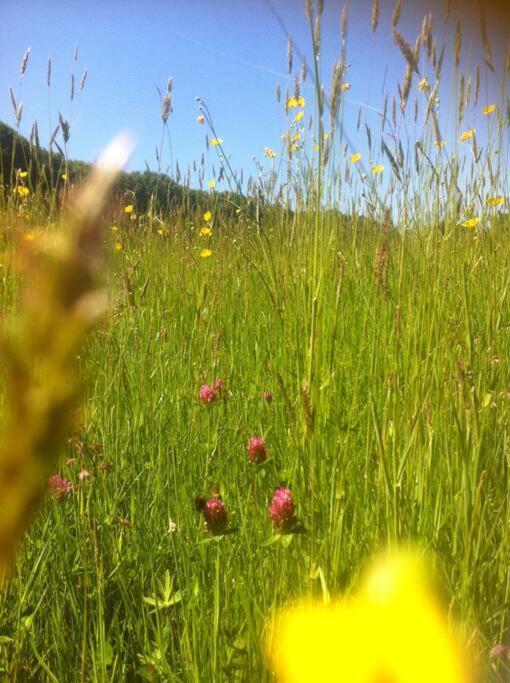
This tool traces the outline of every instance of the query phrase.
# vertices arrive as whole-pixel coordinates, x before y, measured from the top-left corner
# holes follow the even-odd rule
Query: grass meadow
[[[342,100],[347,91],[341,59],[325,98],[300,106],[300,78],[296,77],[296,92],[280,96],[290,127],[281,152],[266,153],[263,187],[254,186],[252,203],[239,203],[233,213],[227,195],[207,188],[201,205],[185,210],[138,210],[135,197],[119,197],[103,235],[108,309],[78,351],[73,376],[83,378],[83,397],[43,479],[57,472],[74,486],[65,495],[47,496],[18,549],[10,575],[0,594],[0,673],[6,681],[255,681],[275,680],[264,654],[269,614],[287,602],[308,595],[326,603],[330,596],[351,593],[374,554],[410,542],[419,554],[429,556],[444,607],[465,648],[476,680],[508,680],[506,654],[500,658],[488,656],[495,644],[508,642],[510,574],[510,225],[508,223],[508,119],[501,100],[488,115],[480,111],[491,106],[470,86],[469,105],[487,131],[482,143],[468,123],[465,110],[447,143],[437,134],[444,122],[434,108],[441,66],[425,25],[416,47],[400,44],[397,16],[394,28],[408,75],[415,62],[421,74],[408,87],[404,102],[389,99],[380,127],[359,159],[340,137]],[[19,273],[19,254],[29,249],[37,258],[68,205],[14,170],[14,189],[2,194],[0,308],[3,318],[24,316],[20,288],[31,272]],[[267,509],[276,488],[290,488],[295,509],[291,528],[275,528]],[[221,496],[228,517],[219,534],[206,529],[195,499]],[[460,109],[466,109],[468,75],[453,66],[447,77],[464,86]],[[261,435],[266,446],[263,461],[254,462],[246,444]],[[410,130],[416,105],[423,135],[417,148]],[[203,402],[198,391],[223,380],[212,402]],[[311,131],[296,113],[314,114]],[[232,169],[219,166],[235,185]],[[3,394],[3,413],[9,406],[9,392]],[[508,72],[500,68],[502,93]],[[335,210],[347,198],[351,209]],[[317,28],[312,49],[319,52]]]

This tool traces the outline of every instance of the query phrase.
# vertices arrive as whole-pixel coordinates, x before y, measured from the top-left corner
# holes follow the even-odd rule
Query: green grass
[[[471,649],[486,662],[488,647],[505,637],[507,626],[510,539],[508,517],[510,399],[508,293],[508,235],[453,231],[444,236],[432,232],[384,235],[333,224],[324,227],[328,238],[320,253],[322,285],[320,291],[313,381],[318,391],[311,416],[306,389],[310,288],[310,229],[299,221],[291,243],[272,227],[240,233],[218,227],[212,239],[210,259],[199,258],[199,236],[122,236],[123,252],[112,253],[109,280],[113,305],[81,362],[91,381],[77,436],[84,445],[81,451],[70,445],[64,456],[77,459],[59,470],[75,483],[82,468],[94,475],[62,504],[49,500],[27,538],[1,603],[0,666],[16,680],[132,680],[144,674],[149,680],[267,680],[262,649],[265,619],[274,607],[302,594],[321,595],[320,566],[328,591],[337,594],[355,585],[361,569],[374,551],[409,539],[434,556],[442,590],[467,636],[479,629]],[[276,486],[290,485],[305,532],[275,540],[266,507]],[[212,540],[192,505],[195,495],[206,494],[217,484],[229,513],[231,534]],[[229,397],[207,408],[199,403],[198,387],[218,376],[226,382]],[[245,444],[255,434],[265,435],[271,457],[264,465],[250,465]],[[387,252],[386,289],[378,284],[373,270],[384,239]],[[145,599],[161,597],[165,580],[170,582],[165,598],[178,594],[179,602],[155,610]],[[262,400],[265,389],[274,393],[271,405]],[[111,471],[101,472],[100,462],[112,463]]]

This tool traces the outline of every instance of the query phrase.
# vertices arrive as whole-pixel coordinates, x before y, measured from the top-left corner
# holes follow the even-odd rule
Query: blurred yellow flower
[[[18,177],[23,178],[27,177],[28,173],[29,172],[25,171],[18,170]]]
[[[505,201],[504,197],[500,196],[495,196],[497,197],[489,197],[487,200],[487,204],[490,206],[499,206],[503,205]]]
[[[206,226],[202,227],[199,234],[201,235],[199,236],[207,236],[211,235],[212,231],[210,227]]]
[[[200,251],[200,255],[202,258],[206,258],[211,256],[212,252],[210,249],[207,249],[205,248]]]
[[[300,96],[296,98],[295,96],[291,96],[287,101],[287,107],[290,108],[305,107],[305,99],[301,96]]]
[[[66,175],[65,173],[61,175],[62,180],[66,182],[68,179],[67,173]]]
[[[13,192],[17,194],[18,196],[22,197],[26,197],[29,193],[29,189],[26,187],[19,185],[14,188],[13,187]]]
[[[118,230],[118,226],[114,225],[113,224],[111,228],[112,232],[117,232]]]
[[[117,242],[114,244],[114,248],[115,252],[121,252],[122,250],[122,244],[119,242]]]
[[[212,215],[210,211],[206,211],[203,216],[204,221],[209,222],[211,221],[212,217]]]
[[[377,165],[372,167],[372,172],[375,174],[379,174],[383,172],[384,170],[384,165]]]
[[[350,89],[351,87],[351,83],[346,82],[341,85],[341,91],[344,92]]]
[[[273,158],[276,156],[275,151],[268,147],[265,147],[264,150],[264,155],[269,158]]]
[[[134,208],[132,204],[130,204],[124,207],[124,211],[127,215],[128,214],[132,213]]]
[[[430,88],[430,86],[427,79],[423,78],[419,81],[418,85],[418,89],[422,92],[428,92]]]
[[[31,231],[24,234],[23,239],[26,241],[34,241],[35,237],[35,236],[34,232]]]
[[[473,217],[473,218],[467,220],[461,223],[461,226],[464,227],[469,228],[473,228],[477,226],[481,218],[477,217]]]
[[[486,115],[484,116],[488,116],[491,114],[495,111],[496,107],[494,104],[492,104],[487,106],[482,109],[482,114]]]
[[[214,189],[216,185],[216,184],[215,180],[211,179],[208,184],[208,185],[210,189]]]
[[[268,658],[278,681],[285,683],[301,683],[339,681],[349,683],[467,683],[467,667],[455,641],[451,637],[446,619],[429,587],[424,568],[414,556],[409,554],[398,554],[381,559],[371,570],[354,598],[340,600],[327,605],[307,602],[283,611],[271,626],[267,643]]]
[[[222,144],[223,143],[223,139],[219,138],[212,138],[210,141],[211,146],[218,146]]]
[[[295,121],[298,122],[304,117],[304,113],[302,110],[298,112],[295,117]]]
[[[460,141],[466,141],[474,137],[476,133],[476,129],[471,129],[463,132],[460,137]]]
[[[290,153],[294,153],[295,152],[299,149],[297,144],[294,143],[290,145],[289,150]]]
[[[133,221],[135,221],[137,219],[137,215],[134,213],[133,212],[130,216],[130,220]]]
[[[447,143],[443,140],[436,140],[434,143],[435,146],[440,149],[444,147],[446,144]]]
[[[357,163],[362,157],[361,153],[355,153],[349,157],[349,161],[352,163]]]
[[[203,125],[205,121],[205,117],[203,115],[199,115],[198,117],[197,115],[197,122],[198,124]]]
[[[299,141],[300,137],[300,134],[298,133],[296,133],[292,136],[291,141],[291,142],[295,142]]]

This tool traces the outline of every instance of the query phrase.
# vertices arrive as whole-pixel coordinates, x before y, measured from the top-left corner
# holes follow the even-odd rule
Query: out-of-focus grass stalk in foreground
[[[102,283],[102,261],[103,241],[100,217],[113,182],[129,155],[131,144],[125,136],[119,136],[107,149],[70,210],[56,239],[37,239],[23,261],[31,267],[27,273],[21,312],[2,336],[2,349],[5,359],[6,385],[8,414],[0,447],[0,497],[2,508],[0,519],[0,583],[4,581],[14,551],[44,494],[47,478],[56,459],[60,442],[66,433],[76,405],[79,389],[75,366],[76,355],[89,329],[105,310],[106,298]]]

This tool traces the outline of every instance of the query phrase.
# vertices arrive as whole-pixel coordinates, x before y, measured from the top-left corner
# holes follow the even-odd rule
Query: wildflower
[[[497,107],[493,104],[487,106],[482,109],[482,114],[486,116],[488,116],[492,114],[495,110],[496,108]]]
[[[296,97],[292,96],[288,99],[287,103],[287,107],[290,108],[305,107],[305,100],[302,96]]]
[[[72,491],[73,487],[70,481],[63,477],[58,474],[54,474],[49,477],[48,482],[48,489],[51,496],[56,500],[60,501],[67,498]]]
[[[297,144],[294,143],[290,145],[289,150],[289,151],[291,154],[297,152],[299,148]]]
[[[346,83],[342,83],[341,87],[341,91],[344,92],[350,89],[351,87],[351,83],[345,82]]]
[[[476,227],[480,220],[480,218],[478,217],[474,217],[472,218],[467,220],[461,223],[461,226],[464,227],[468,228],[472,228]]]
[[[263,437],[259,436],[253,436],[249,441],[247,447],[249,455],[250,462],[254,463],[259,464],[267,460],[267,450],[265,442]]]
[[[471,129],[463,132],[460,137],[460,141],[466,141],[473,138],[474,137],[476,133],[476,129]]]
[[[202,258],[206,258],[211,256],[212,255],[212,251],[209,249],[205,248],[200,251],[200,255]]]
[[[216,184],[215,180],[211,179],[208,184],[208,185],[210,189],[214,189],[216,185]]]
[[[423,78],[419,81],[418,85],[418,89],[422,92],[427,92],[430,90],[430,86],[427,79]]]
[[[443,140],[436,140],[434,143],[435,146],[439,149],[443,148],[446,144],[447,143]]]
[[[122,251],[122,245],[120,242],[116,242],[114,245],[114,251],[118,253]]]
[[[384,170],[384,165],[377,165],[373,167],[372,168],[372,172],[375,174],[379,174],[383,172]]]
[[[28,188],[21,185],[17,185],[13,190],[14,193],[21,197],[25,197],[29,194],[29,190]]]
[[[137,215],[134,213],[133,212],[130,216],[130,220],[133,221],[135,221],[137,219]]]
[[[300,683],[311,681],[347,681],[354,683],[385,681],[396,683],[468,683],[465,660],[449,632],[447,620],[429,587],[424,570],[415,558],[406,553],[385,557],[372,568],[354,599],[342,599],[329,604],[302,603],[283,612],[270,633],[267,651],[278,680]]]
[[[211,221],[212,217],[212,215],[210,211],[206,211],[203,216],[204,221],[209,222]]]
[[[487,200],[487,204],[490,206],[499,206],[503,205],[505,201],[504,197],[500,196],[495,196],[497,197],[489,197]]]
[[[197,122],[198,124],[203,125],[205,121],[205,117],[203,115],[199,115],[198,117],[197,115]]]
[[[200,387],[199,392],[199,397],[203,404],[210,404],[216,401],[218,397],[217,393],[212,386],[208,384],[205,384]]]
[[[361,153],[355,153],[349,157],[349,161],[352,163],[357,163],[362,157]]]
[[[263,399],[268,403],[272,402],[273,398],[273,396],[271,392],[269,391],[265,391],[263,394]]]
[[[219,397],[223,397],[226,391],[224,383],[222,379],[218,378],[217,378],[213,384],[213,388],[216,393]]]
[[[301,121],[304,116],[304,113],[301,109],[296,115],[294,120],[297,122]]]
[[[268,509],[269,517],[278,530],[284,532],[289,531],[295,523],[295,510],[290,489],[282,487],[275,491]]]
[[[217,496],[206,500],[202,498],[196,498],[195,505],[196,510],[202,512],[207,530],[213,535],[220,535],[225,531],[227,524],[227,515],[224,504],[221,497]]]
[[[269,158],[273,158],[276,156],[275,151],[268,147],[265,147],[264,150],[264,156],[268,157]]]
[[[26,178],[28,174],[28,173],[29,172],[25,171],[18,170],[17,174],[19,178]]]
[[[199,234],[203,237],[208,236],[210,236],[212,232],[211,228],[207,226],[203,226],[205,227],[202,227]]]
[[[324,133],[323,136],[323,141],[326,142],[328,141],[329,137],[329,133]]]
[[[92,474],[87,470],[84,469],[79,472],[78,477],[81,483],[87,480],[92,477]]]
[[[130,204],[124,207],[124,213],[129,214],[131,214],[132,213],[134,208],[132,204]]]
[[[65,183],[68,179],[68,178],[67,174],[63,173],[61,176],[62,179]]]
[[[219,138],[212,138],[210,141],[211,146],[218,146],[222,144],[223,143],[223,139]]]
[[[117,232],[118,230],[118,226],[114,225],[113,224],[111,228],[112,232]]]

